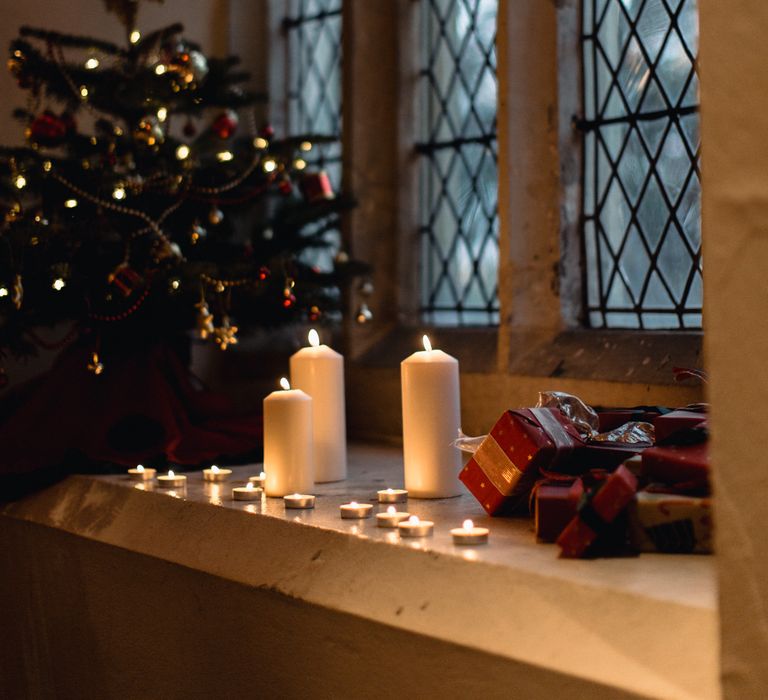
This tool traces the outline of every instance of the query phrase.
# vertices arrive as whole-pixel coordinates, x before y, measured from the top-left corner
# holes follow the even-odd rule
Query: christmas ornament
[[[21,275],[16,274],[13,279],[11,293],[11,300],[14,306],[18,310],[21,308],[23,300],[23,294],[24,294]]]
[[[223,221],[224,215],[222,211],[218,207],[214,205],[209,212],[208,217],[209,222],[213,225],[218,225]]]
[[[193,223],[191,227],[189,235],[190,237],[190,243],[193,245],[197,244],[200,240],[204,239],[207,235],[206,229],[201,226],[200,222],[196,219]]]
[[[141,119],[134,132],[134,139],[150,146],[157,144],[163,143],[165,136],[163,129],[159,121],[155,115],[147,115]]]
[[[259,129],[258,135],[264,139],[271,139],[274,135],[274,129],[271,124],[266,124]]]
[[[28,129],[27,135],[29,140],[40,145],[52,147],[60,144],[69,134],[75,130],[76,126],[72,115],[66,112],[59,116],[55,115],[52,111],[47,110],[32,121]]]
[[[224,140],[229,139],[235,132],[238,126],[239,120],[237,113],[232,110],[226,110],[215,119],[212,125],[213,132],[220,138]]]
[[[335,197],[328,175],[325,171],[320,171],[315,173],[308,173],[300,180],[300,187],[304,197],[307,202],[314,203],[332,199]]]
[[[204,79],[208,72],[208,65],[207,60],[201,52],[194,50],[184,50],[182,45],[177,44],[176,51],[166,62],[167,66],[167,71],[176,74],[183,85],[189,85],[194,82],[198,83]]]
[[[311,306],[308,316],[308,320],[311,322],[315,322],[319,320],[321,315],[320,309],[316,306]]]
[[[222,351],[226,350],[230,345],[234,345],[238,343],[237,335],[238,327],[230,324],[229,317],[225,316],[222,321],[222,325],[214,330],[214,340]]]
[[[135,270],[127,263],[122,263],[109,274],[107,280],[109,285],[115,288],[125,297],[129,296],[142,284],[143,280],[139,273]]]
[[[373,319],[373,315],[370,309],[366,303],[362,303],[358,309],[356,313],[356,319],[357,323],[362,325],[368,323]]]
[[[213,321],[214,317],[210,311],[204,298],[194,306],[198,309],[197,320],[197,330],[198,334],[201,339],[206,339],[215,332]]]
[[[284,195],[289,195],[293,190],[293,186],[290,180],[285,179],[281,181],[278,186],[279,191]]]
[[[98,376],[102,374],[104,370],[104,364],[100,361],[98,353],[94,351],[91,355],[91,358],[87,365],[87,370]]]

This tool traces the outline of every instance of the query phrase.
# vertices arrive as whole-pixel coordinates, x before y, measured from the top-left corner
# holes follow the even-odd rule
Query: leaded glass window
[[[282,23],[287,35],[288,57],[288,108],[287,121],[289,135],[316,135],[333,138],[329,143],[313,143],[311,150],[302,154],[308,172],[323,170],[327,172],[334,190],[338,192],[341,186],[341,151],[342,39],[342,0],[291,0],[286,3],[288,14]],[[331,269],[333,257],[339,246],[340,236],[338,228],[332,228],[324,235],[330,247],[304,251],[302,259],[323,269]],[[319,222],[316,227],[328,229],[328,222]],[[338,221],[334,215],[332,224]]]
[[[495,43],[497,0],[420,0],[422,47],[419,102],[421,136],[417,148],[420,158],[420,202],[422,214],[420,225],[420,298],[423,320],[438,325],[489,325],[498,323],[498,253],[496,105],[497,98]]]
[[[696,61],[698,46],[698,0],[583,0],[584,119],[579,124],[584,130],[584,244],[586,279],[586,307],[589,326],[597,327],[634,328],[700,328],[702,308],[698,88]]]

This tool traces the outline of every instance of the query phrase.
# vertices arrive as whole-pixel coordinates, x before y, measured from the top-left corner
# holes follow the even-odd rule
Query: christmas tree
[[[308,135],[278,140],[269,126],[256,126],[251,107],[262,97],[243,89],[248,77],[235,58],[210,58],[185,38],[178,23],[142,37],[135,29],[137,0],[104,0],[126,26],[125,45],[24,26],[10,48],[9,68],[28,97],[26,107],[15,111],[26,136],[25,146],[0,148],[0,353],[0,357],[33,353],[39,346],[63,348],[52,370],[0,401],[0,440],[5,455],[0,470],[0,492],[18,493],[74,470],[109,464],[196,465],[219,457],[258,456],[261,440],[260,414],[239,415],[223,397],[202,389],[192,378],[181,353],[191,332],[224,350],[238,341],[238,331],[301,321],[327,323],[339,320],[345,283],[368,267],[327,249],[340,211],[352,205],[348,198],[335,195],[324,172],[308,172],[308,154],[323,137]],[[52,343],[39,336],[40,327],[55,326],[63,336]],[[318,250],[334,263],[317,267]]]
[[[65,339],[87,339],[86,364],[97,375],[109,366],[109,348],[145,338],[154,342],[191,328],[223,349],[237,342],[238,329],[272,326],[296,320],[331,321],[338,318],[344,281],[366,269],[341,253],[330,270],[316,267],[312,251],[329,246],[327,233],[338,225],[337,214],[351,202],[335,195],[324,172],[307,172],[306,154],[322,138],[313,136],[276,140],[269,125],[257,129],[249,108],[261,97],[242,88],[248,77],[235,58],[207,58],[195,44],[184,39],[179,24],[142,36],[134,29],[136,2],[108,2],[126,24],[126,45],[24,26],[10,48],[9,69],[28,96],[27,106],[13,113],[25,128],[26,146],[0,149],[0,201],[5,211],[0,247],[0,354],[34,352],[37,327],[70,322],[75,325]]]

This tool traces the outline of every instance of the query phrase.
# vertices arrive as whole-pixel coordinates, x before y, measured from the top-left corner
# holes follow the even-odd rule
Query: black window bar
[[[700,147],[696,58],[698,42],[698,10],[696,0],[582,0],[583,99],[585,117],[575,122],[584,134],[583,227],[586,320],[589,326],[607,328],[701,328],[702,286],[700,206]]]
[[[288,89],[287,93],[288,131],[291,136],[312,134],[332,137],[332,141],[312,144],[311,150],[301,153],[308,171],[326,171],[334,190],[338,192],[341,186],[342,154],[341,131],[342,97],[342,0],[290,0],[289,15],[285,17],[282,24],[287,36],[288,56]],[[324,228],[323,237],[330,247],[302,251],[301,259],[326,271],[333,269],[333,260],[340,247],[341,239],[338,215],[333,215],[326,221],[320,221],[307,228],[306,234],[311,235]]]
[[[496,107],[497,99],[495,41],[497,0],[420,0],[423,55],[419,89],[422,139],[415,146],[420,158],[420,199],[422,210],[420,229],[420,307],[423,320],[431,324],[448,326],[497,324],[499,319]]]
[[[282,21],[288,40],[288,130],[292,135],[315,134],[333,137],[336,141],[325,144],[313,144],[313,149],[303,156],[310,169],[327,171],[334,187],[338,189],[341,184],[341,60],[342,0],[292,0],[289,15]]]

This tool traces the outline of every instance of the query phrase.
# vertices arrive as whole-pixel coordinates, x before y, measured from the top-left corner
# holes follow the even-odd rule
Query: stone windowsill
[[[409,511],[435,521],[435,536],[415,541],[400,540],[390,530],[377,528],[374,520],[340,520],[337,507],[343,502],[373,500],[377,489],[403,483],[400,452],[386,447],[352,446],[350,477],[345,483],[318,485],[315,511],[285,511],[281,498],[247,503],[230,501],[230,488],[255,471],[246,467],[236,468],[233,481],[218,488],[203,484],[199,474],[189,474],[187,493],[147,492],[123,476],[72,477],[50,489],[0,509],[0,526],[5,518],[30,522],[193,569],[251,587],[273,590],[284,596],[533,667],[551,670],[609,692],[624,691],[641,697],[718,698],[718,629],[714,557],[645,555],[635,558],[582,561],[559,560],[555,546],[535,544],[530,520],[487,518],[470,495],[432,501],[410,500]],[[490,544],[479,547],[455,547],[448,532],[468,517],[491,528]]]

